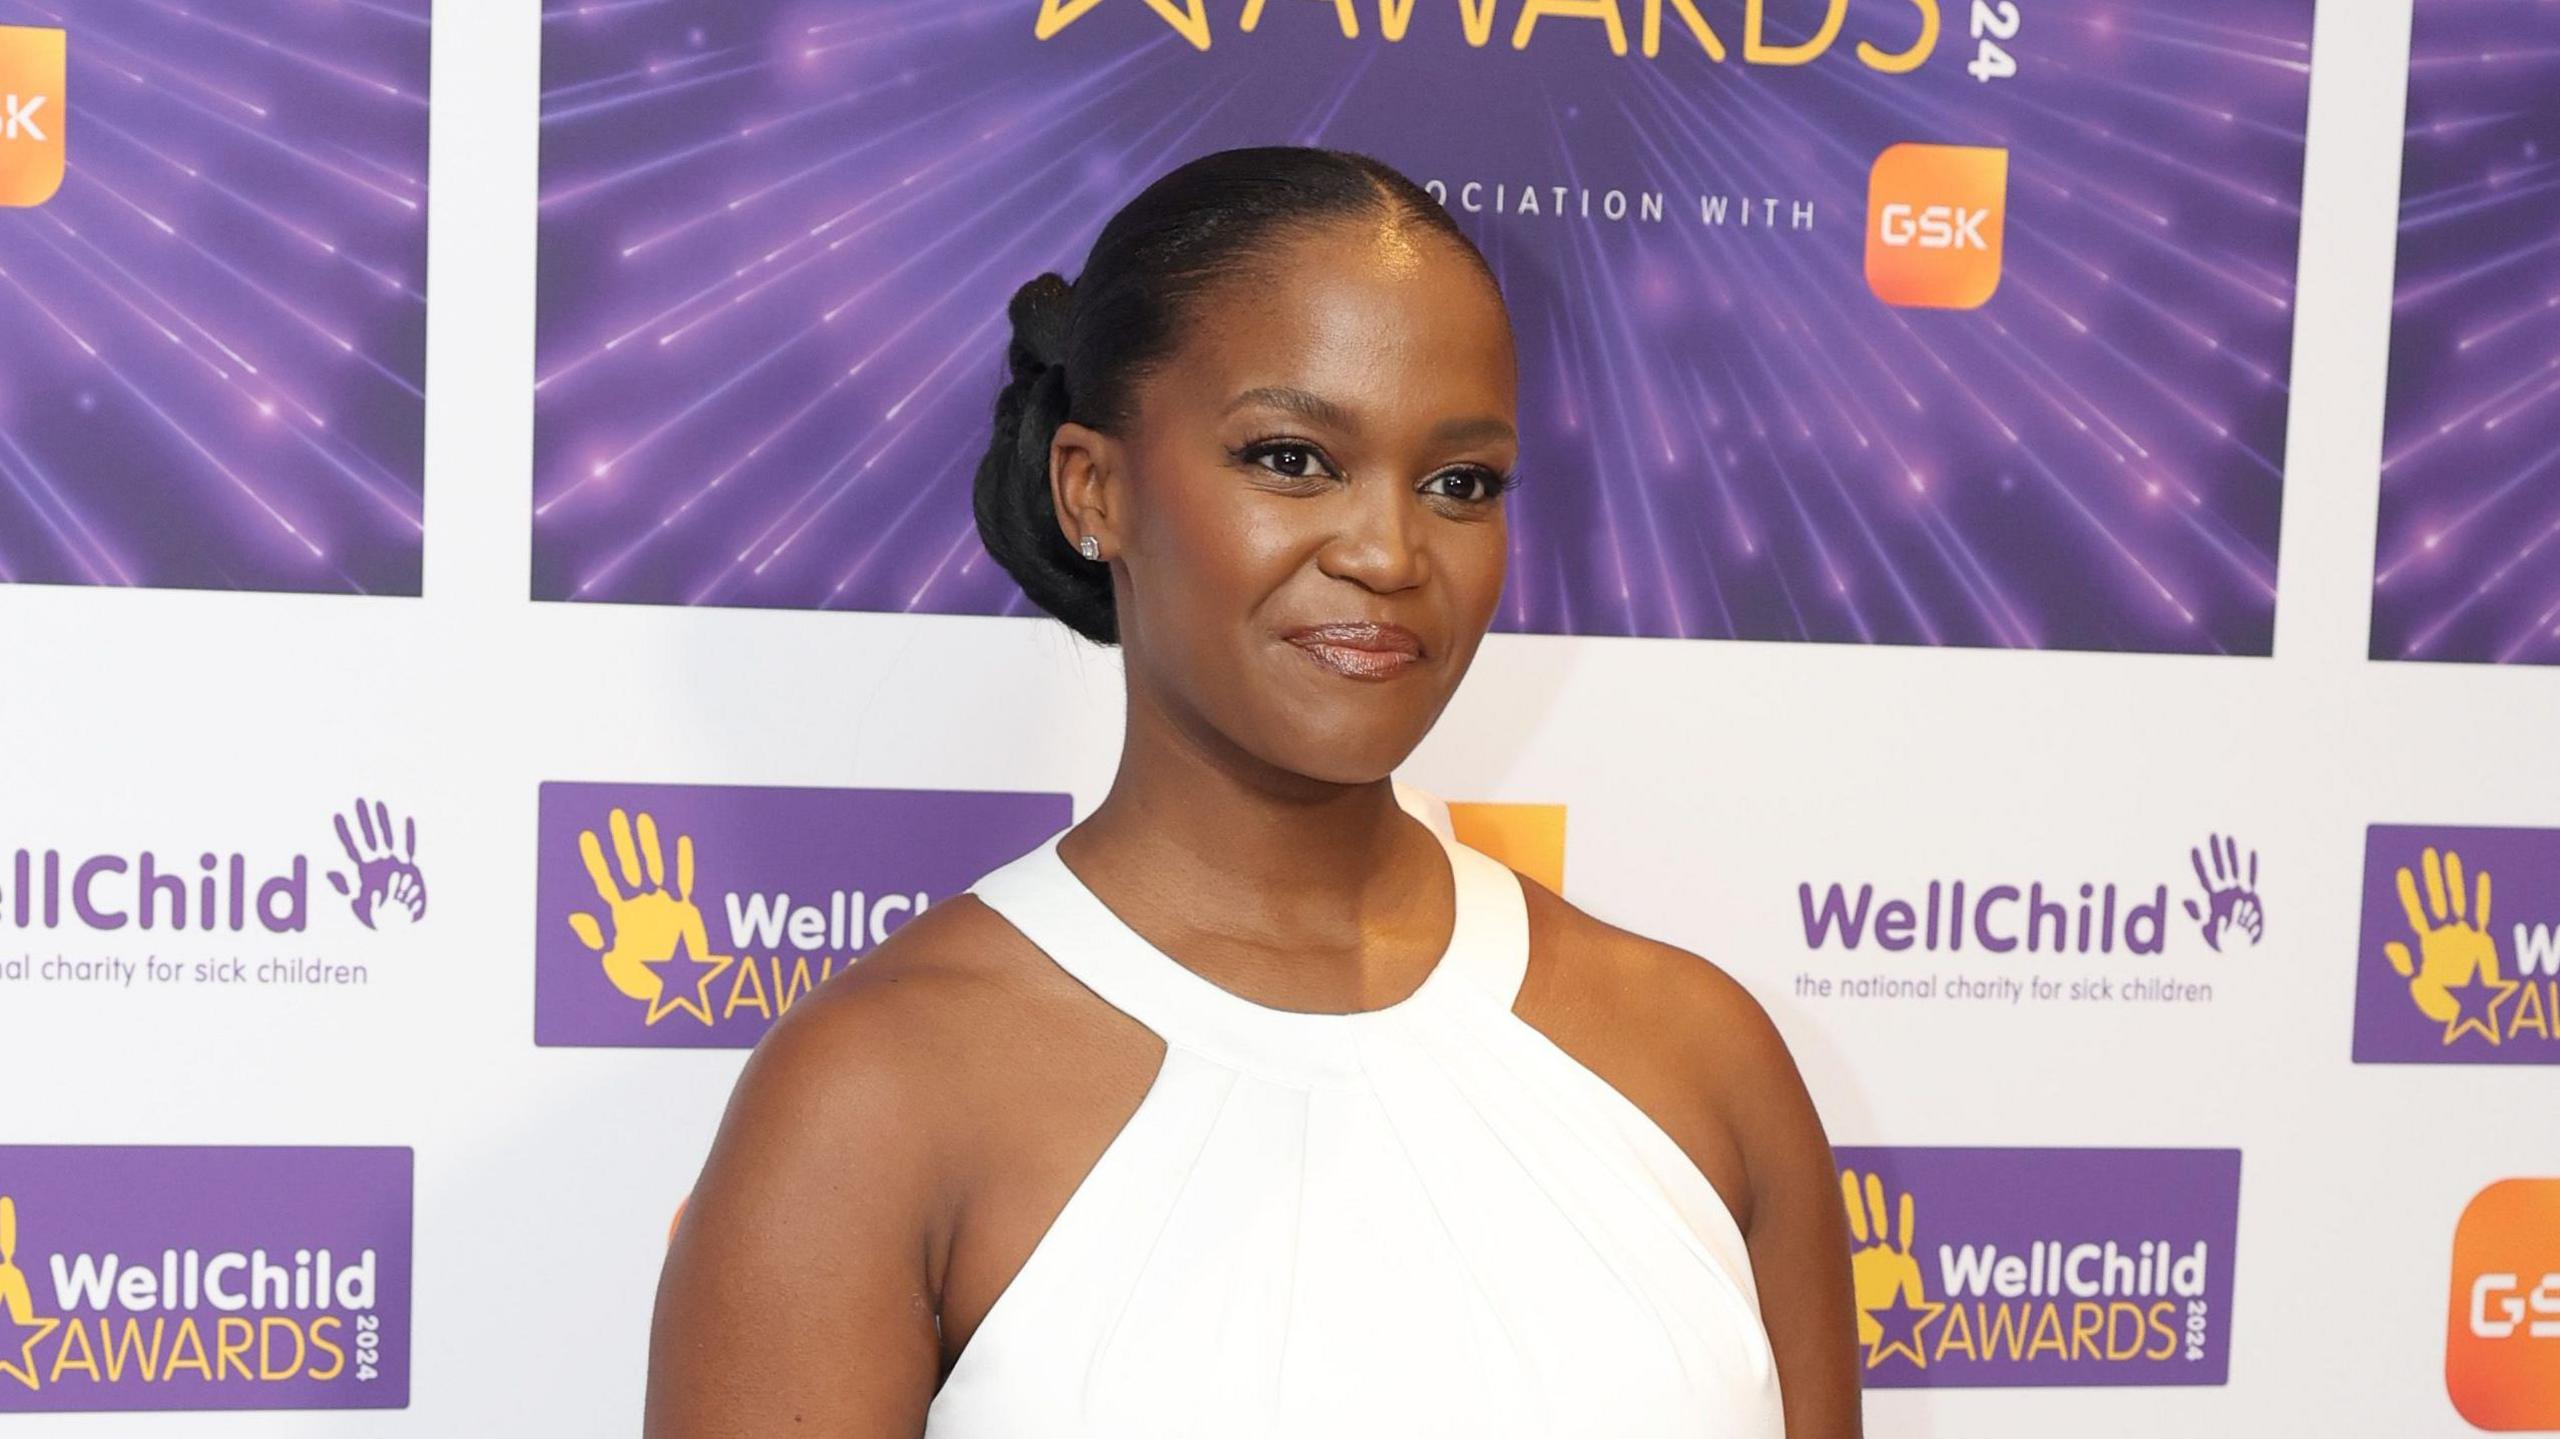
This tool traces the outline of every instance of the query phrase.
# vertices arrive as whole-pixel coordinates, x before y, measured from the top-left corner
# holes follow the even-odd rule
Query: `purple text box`
[[[1840,1147],[1835,1153],[1851,1218],[1864,1384],[1869,1388],[2220,1385],[2228,1380],[2240,1159],[2238,1150]]]
[[[2355,960],[2356,986],[2353,1059],[2370,1063],[2560,1064],[2560,899],[2560,829],[2375,825],[2367,831],[2361,929]]]
[[[408,1148],[0,1146],[0,1323],[0,1412],[402,1408],[409,1398],[413,1156]]]
[[[955,894],[1071,823],[1073,802],[1066,794],[551,782],[540,787],[536,952],[536,1043],[569,1046],[750,1047],[789,1005],[829,975],[853,963],[913,914]]]

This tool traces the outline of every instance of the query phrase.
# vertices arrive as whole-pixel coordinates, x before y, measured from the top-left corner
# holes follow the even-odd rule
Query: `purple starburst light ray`
[[[0,0],[0,23],[68,32],[67,179],[44,205],[0,210],[0,448],[0,581],[414,595],[421,592],[430,0],[228,0],[210,7],[151,0]]]
[[[2375,659],[2560,664],[2560,0],[2418,0],[2415,7],[2370,649]]]
[[[1332,5],[1270,5],[1246,33],[1241,0],[1211,3],[1205,52],[1140,0],[1100,0],[1046,42],[1034,38],[1040,0],[675,0],[631,6],[558,3],[546,8],[533,594],[542,599],[1008,614],[1029,606],[975,542],[968,488],[1000,382],[1007,296],[1042,269],[1070,274],[1107,215],[1166,168],[1214,148],[1308,142],[1374,153],[1439,191],[1500,273],[1521,340],[1524,484],[1509,497],[1514,563],[1496,627],[1525,632],[2267,654],[2272,637],[2312,0],[2018,0],[2017,76],[1976,80],[1970,6],[1946,3],[1937,49],[1910,75],[1879,74],[1857,51],[1903,52],[1922,30],[1915,0],[1851,0],[1830,51],[1801,66],[1746,64],[1740,0],[1701,4],[1729,58],[1714,62],[1671,7],[1652,58],[1633,3],[1619,56],[1600,21],[1545,15],[1518,49],[1519,0],[1495,0],[1491,45],[1468,45],[1457,6],[1424,0],[1391,42],[1373,0],[1353,0],[1362,34],[1346,38]],[[1988,305],[1965,312],[1888,308],[1863,279],[1869,168],[1886,147],[1910,140],[2011,150],[2004,279]],[[1769,44],[1805,43],[1826,14],[1822,0],[1772,0]],[[1664,219],[1611,221],[1608,194],[1661,195]]]

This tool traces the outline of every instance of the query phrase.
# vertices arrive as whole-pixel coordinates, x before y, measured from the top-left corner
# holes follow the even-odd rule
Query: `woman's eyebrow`
[[[1245,390],[1229,401],[1224,414],[1258,403],[1295,414],[1313,423],[1348,432],[1357,432],[1360,425],[1347,407],[1303,389],[1283,386],[1266,386]],[[1512,425],[1496,417],[1482,416],[1444,421],[1434,427],[1430,437],[1435,443],[1461,444],[1484,440],[1506,441],[1516,438]]]
[[[1250,405],[1259,404],[1293,413],[1316,424],[1354,432],[1360,427],[1348,408],[1313,393],[1292,387],[1258,387],[1242,391],[1230,401],[1224,413],[1230,413]]]
[[[1485,416],[1445,421],[1434,427],[1430,436],[1435,443],[1458,445],[1484,441],[1508,441],[1516,438],[1513,426],[1495,417]]]

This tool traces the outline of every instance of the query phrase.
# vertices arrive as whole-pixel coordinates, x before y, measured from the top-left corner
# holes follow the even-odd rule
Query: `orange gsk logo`
[[[2455,1408],[2478,1429],[2506,1432],[2560,1430],[2560,1179],[2507,1179],[2483,1189],[2463,1212],[2455,1233],[2445,1369],[2448,1394]]]
[[[43,204],[59,190],[65,175],[65,96],[67,92],[67,35],[60,29],[0,25],[0,207],[29,207]]]
[[[1998,286],[2001,274],[2008,154],[2005,149],[1908,143],[1891,146],[1878,158],[1871,172],[1864,273],[1873,292],[1884,303],[1904,307],[1972,309],[1988,301]]]

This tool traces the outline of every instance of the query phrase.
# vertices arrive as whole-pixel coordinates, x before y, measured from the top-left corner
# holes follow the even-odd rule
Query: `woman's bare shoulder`
[[[919,1424],[941,1363],[941,1289],[954,1225],[989,1152],[1021,1144],[1022,1111],[1041,1112],[1059,1036],[1092,1025],[1095,1001],[985,904],[963,894],[916,915],[866,957],[795,1003],[762,1038],[741,1072],[671,1246],[653,1329],[650,1433],[779,1432],[808,1412],[831,1413],[862,1432],[906,1432]]]
[[[1524,875],[1531,934],[1531,964],[1518,1007],[1521,1015],[1624,1094],[1676,1140],[1715,1185],[1747,1232],[1764,1175],[1800,1156],[1809,1142],[1803,1084],[1790,1049],[1764,1007],[1734,975],[1703,955],[1601,920]]]
[[[984,1085],[1003,1083],[1018,1067],[992,1061],[1022,1054],[1022,1040],[1075,1020],[1091,998],[995,911],[968,894],[937,903],[904,924],[861,960],[834,975],[787,1011],[760,1042],[740,1078],[735,1103],[782,1111],[800,1142],[835,1132],[874,1146],[889,1142],[909,1159],[922,1159],[934,1136],[952,1134],[952,1121],[985,1102]]]
[[[1641,1033],[1666,1052],[1684,1056],[1714,1073],[1745,1081],[1792,1064],[1784,1042],[1764,1007],[1732,973],[1703,955],[1599,919],[1525,875],[1521,882],[1528,902],[1533,954],[1529,983],[1542,1001]]]

